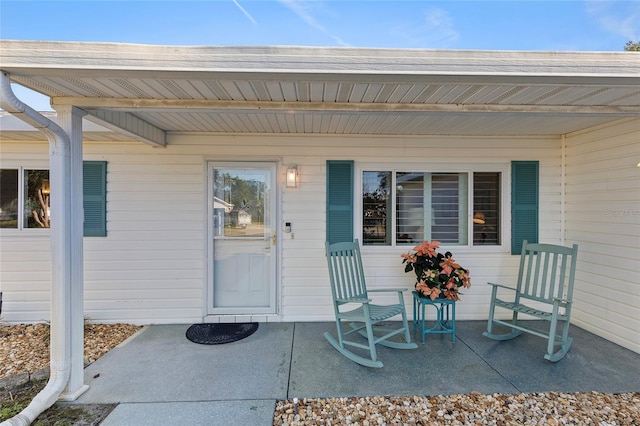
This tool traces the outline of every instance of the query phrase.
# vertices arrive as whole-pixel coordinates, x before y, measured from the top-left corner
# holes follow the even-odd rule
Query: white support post
[[[70,195],[70,179],[69,174],[70,154],[69,144],[63,140],[51,140],[49,146],[50,189],[52,195],[50,201],[50,215],[53,223],[50,229],[51,269],[50,360],[51,374],[58,371],[63,379],[63,387],[71,367],[69,352],[70,342],[70,332],[68,328],[70,307],[70,296],[71,266],[69,249],[71,240],[69,229],[71,220]],[[59,395],[53,395],[53,404]],[[48,408],[48,402],[43,408]]]
[[[70,269],[69,292],[69,313],[70,353],[71,368],[69,381],[65,390],[61,396],[61,400],[71,401],[76,399],[87,390],[88,386],[84,384],[84,321],[83,298],[83,224],[84,220],[83,203],[83,162],[82,139],[82,118],[85,112],[75,107],[63,106],[56,109],[59,124],[70,137],[70,155],[68,180],[69,186],[69,234],[70,239],[69,252]]]

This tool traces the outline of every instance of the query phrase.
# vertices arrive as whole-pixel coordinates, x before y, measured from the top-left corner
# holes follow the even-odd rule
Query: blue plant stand
[[[456,341],[455,326],[455,301],[440,298],[433,300],[427,297],[421,297],[417,291],[413,291],[413,318],[414,332],[418,331],[421,336],[421,342],[424,343],[426,334],[451,334],[453,343]],[[436,310],[436,321],[434,326],[429,328],[425,325],[426,321],[425,309],[427,305],[433,306]]]

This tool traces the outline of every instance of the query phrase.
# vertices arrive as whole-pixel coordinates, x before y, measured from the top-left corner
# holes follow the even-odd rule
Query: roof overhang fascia
[[[638,77],[640,58],[633,52],[561,52],[403,49],[268,46],[225,47],[217,46],[176,46],[106,43],[23,41],[1,40],[0,58],[4,68],[19,70],[26,73],[29,69],[50,72],[57,69],[66,74],[82,70],[119,71],[129,75],[134,71],[164,71],[245,72],[299,74],[354,74],[378,76],[387,74],[436,75],[482,75],[597,76]]]

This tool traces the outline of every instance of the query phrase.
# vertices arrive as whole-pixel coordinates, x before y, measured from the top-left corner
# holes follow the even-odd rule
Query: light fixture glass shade
[[[477,224],[485,224],[485,214],[482,212],[476,212],[474,215],[473,222]]]
[[[286,187],[291,188],[297,188],[298,174],[297,166],[293,165],[289,166],[288,167],[286,173]]]
[[[42,182],[42,188],[41,186],[42,194],[45,195],[49,195],[50,193],[50,183],[48,179],[43,179]]]

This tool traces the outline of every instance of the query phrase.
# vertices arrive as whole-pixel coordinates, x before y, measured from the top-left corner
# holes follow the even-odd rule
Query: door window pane
[[[497,245],[501,244],[500,226],[500,183],[501,177],[499,172],[484,172],[480,173],[474,173],[473,237],[474,245]]]
[[[391,220],[391,190],[391,172],[363,172],[363,245],[391,245],[391,234],[390,230]]]
[[[49,170],[24,170],[24,190],[25,194],[24,203],[24,228],[50,228],[50,195],[49,174]]]
[[[9,228],[18,229],[18,207],[19,203],[18,192],[19,185],[18,180],[18,169],[0,169],[0,228]]]
[[[214,235],[229,237],[263,237],[270,234],[270,230],[265,227],[265,220],[268,213],[266,207],[270,204],[268,198],[270,193],[268,186],[268,172],[263,170],[239,169],[216,169],[214,171]]]

